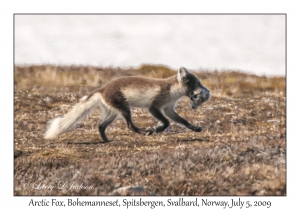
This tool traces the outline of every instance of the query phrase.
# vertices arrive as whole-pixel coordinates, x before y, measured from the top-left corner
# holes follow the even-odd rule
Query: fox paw
[[[197,132],[201,132],[202,131],[202,127],[197,127],[196,125],[193,129],[193,131]]]
[[[145,136],[149,136],[153,134],[155,130],[156,129],[151,128],[147,130],[146,129],[146,133]]]

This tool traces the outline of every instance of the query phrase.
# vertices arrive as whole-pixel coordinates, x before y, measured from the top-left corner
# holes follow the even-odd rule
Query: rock
[[[267,120],[267,123],[280,123],[280,120],[278,119],[274,119],[270,120]]]
[[[268,139],[264,136],[259,136],[258,138],[258,142],[259,141],[267,140]]]
[[[108,194],[109,195],[128,195],[126,194],[135,195],[139,195],[144,194],[145,190],[142,187],[138,186],[124,186],[126,187],[122,187],[115,190],[112,190],[114,191]],[[115,185],[116,186],[118,183]]]
[[[121,184],[122,183],[116,183],[114,187],[115,188],[120,188]]]
[[[21,152],[23,151],[18,150],[14,150],[14,158],[20,157],[23,153]]]

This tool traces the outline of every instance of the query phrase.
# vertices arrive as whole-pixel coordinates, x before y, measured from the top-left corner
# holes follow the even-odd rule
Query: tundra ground
[[[258,76],[237,71],[210,71],[200,70],[196,73],[205,86],[211,90],[212,98],[196,111],[189,108],[189,98],[183,98],[178,104],[176,110],[181,116],[197,126],[202,126],[202,132],[196,133],[172,122],[171,129],[162,133],[146,136],[140,135],[129,130],[122,119],[116,120],[107,130],[107,135],[111,142],[103,144],[98,132],[98,124],[102,115],[97,109],[90,117],[78,124],[77,128],[60,136],[52,141],[43,138],[49,120],[65,113],[85,95],[116,77],[136,75],[163,78],[173,76],[177,72],[164,66],[144,65],[137,69],[107,68],[88,66],[62,66],[43,65],[39,66],[15,66],[14,79],[14,195],[130,195],[138,194],[130,191],[115,191],[126,186],[140,186],[143,190],[137,195],[286,195],[286,88],[285,77],[272,77]],[[133,109],[133,121],[140,127],[156,126],[157,122],[146,110]]]

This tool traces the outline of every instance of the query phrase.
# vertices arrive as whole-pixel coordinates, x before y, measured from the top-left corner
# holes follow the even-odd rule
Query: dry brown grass
[[[188,107],[188,98],[180,101],[177,108],[177,112],[192,123],[203,127],[203,132],[195,133],[179,125],[171,123],[172,130],[146,137],[129,131],[122,120],[117,120],[108,128],[107,135],[112,142],[105,144],[101,142],[97,129],[100,114],[97,110],[92,116],[79,124],[73,131],[66,133],[51,141],[43,139],[47,121],[54,117],[65,113],[86,94],[116,77],[136,75],[163,78],[176,74],[176,71],[164,66],[144,65],[136,69],[132,68],[125,69],[109,67],[105,68],[89,66],[57,66],[45,65],[41,66],[15,66],[14,113],[14,138],[16,155],[14,167],[14,195],[107,195],[119,187],[139,185],[145,189],[144,195],[286,195],[286,86],[284,77],[261,77],[234,71],[208,71],[202,70],[196,73],[204,85],[211,90],[212,98],[195,112]],[[133,119],[139,127],[154,126],[157,122],[145,111],[133,108]],[[57,188],[59,182],[83,184],[94,187],[91,189],[63,191]],[[24,187],[24,183],[31,187],[34,182],[56,186],[53,190],[39,190]]]

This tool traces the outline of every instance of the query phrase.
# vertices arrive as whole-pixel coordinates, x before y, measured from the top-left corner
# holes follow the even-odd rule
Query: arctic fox
[[[186,68],[182,67],[178,71],[177,75],[164,79],[157,79],[132,76],[119,78],[112,81],[88,95],[83,97],[80,102],[76,105],[66,114],[62,117],[55,118],[49,122],[49,126],[44,137],[47,139],[51,139],[75,127],[77,123],[87,117],[93,109],[100,106],[102,110],[102,120],[99,126],[99,133],[105,143],[109,141],[105,133],[107,126],[111,124],[119,114],[126,120],[129,129],[135,132],[142,134],[150,135],[154,133],[160,133],[169,127],[170,123],[167,117],[176,122],[185,126],[195,132],[200,132],[202,128],[193,125],[178,115],[174,110],[176,103],[181,97],[186,96],[190,98],[190,105],[192,109],[196,109],[210,98],[210,91],[202,85],[199,79],[193,74],[188,72]],[[132,121],[130,107],[136,107],[147,108],[154,117],[160,121],[156,127],[148,129],[138,128]]]

